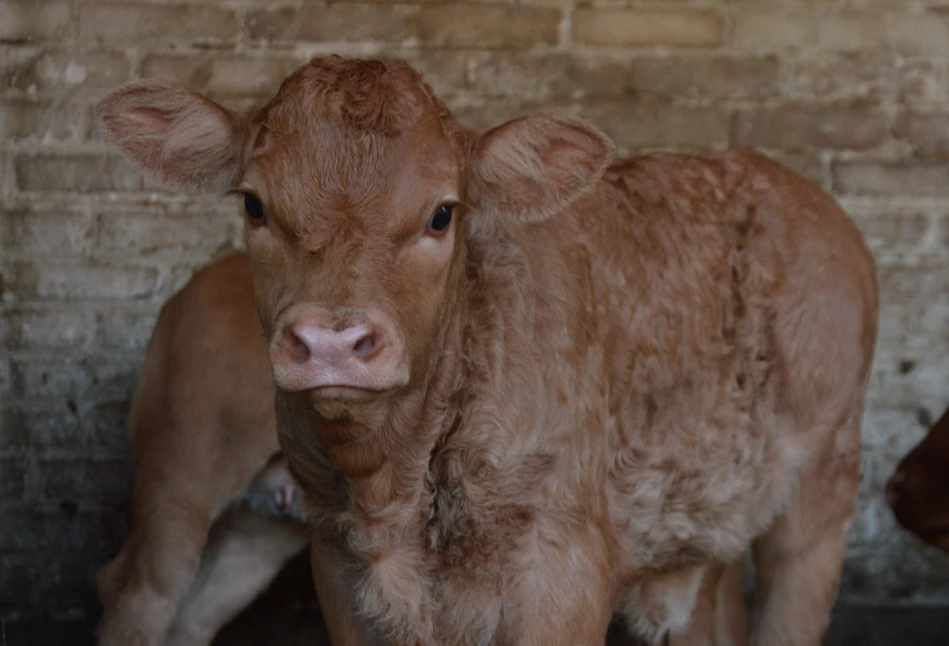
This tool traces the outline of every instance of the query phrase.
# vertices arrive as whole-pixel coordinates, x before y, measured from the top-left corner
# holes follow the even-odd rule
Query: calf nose
[[[284,328],[285,341],[291,361],[301,364],[313,361],[335,367],[351,359],[366,361],[379,351],[380,345],[372,327],[367,324],[359,324],[337,330],[306,322],[298,322]]]
[[[377,311],[363,312],[352,311],[332,312],[306,304],[290,307],[275,324],[276,332],[271,339],[270,356],[275,386],[285,392],[313,391],[312,396],[319,396],[316,391],[326,388],[333,389],[329,395],[336,398],[353,395],[339,392],[338,388],[353,388],[370,391],[383,391],[407,382],[407,365],[405,361],[404,343],[398,330],[385,314]]]
[[[887,503],[892,509],[896,506],[905,493],[906,483],[906,476],[904,471],[901,469],[895,472],[890,478],[886,484],[885,489],[885,494]]]

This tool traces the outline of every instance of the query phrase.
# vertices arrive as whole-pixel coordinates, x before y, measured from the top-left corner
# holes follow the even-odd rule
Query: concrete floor
[[[307,564],[301,561],[297,567],[288,567],[266,593],[220,633],[213,646],[329,646],[328,638],[312,591]],[[865,607],[837,604],[824,646],[949,646],[949,607],[907,608]],[[4,622],[0,636],[0,646],[94,646],[95,618],[79,621],[61,621],[39,620],[20,622]],[[608,638],[606,646],[637,646],[635,642],[625,637],[620,627],[615,625]]]
[[[824,646],[949,646],[949,608],[926,608],[904,609],[839,606],[837,610]],[[240,617],[223,630],[213,646],[323,646],[328,644],[322,622],[317,612],[259,610],[255,608]],[[93,646],[93,622],[53,622],[41,621],[6,623],[0,642],[4,646]],[[611,635],[607,646],[632,646],[632,642],[627,641],[616,635]]]
[[[836,609],[832,625],[823,646],[949,646],[949,608],[924,608],[904,609],[840,606]],[[325,631],[318,612],[306,612],[298,610],[272,610],[253,608],[225,628],[213,646],[323,646],[327,644]],[[4,646],[93,646],[94,621],[56,622],[38,620],[29,622],[13,622],[4,624],[0,642]],[[607,646],[632,646],[633,642],[623,639],[619,634],[611,634]]]

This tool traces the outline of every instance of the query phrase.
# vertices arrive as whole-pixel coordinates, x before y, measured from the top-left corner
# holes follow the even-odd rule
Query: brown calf
[[[132,428],[139,469],[133,533],[117,558],[102,570],[99,583],[106,614],[100,627],[101,643],[129,643],[127,635],[137,635],[139,645],[193,646],[209,643],[220,628],[256,596],[288,558],[305,546],[305,531],[293,519],[299,516],[298,498],[278,446],[266,346],[254,306],[250,267],[246,254],[235,254],[204,267],[164,308],[149,346],[136,399]],[[691,632],[674,641],[674,646],[700,646],[717,625],[739,644],[744,632],[740,584],[741,569],[733,567],[730,572],[707,577]],[[163,409],[150,418],[152,405]],[[166,609],[178,608],[173,617]]]
[[[131,427],[136,466],[136,481],[131,534],[115,559],[103,568],[97,580],[104,612],[99,628],[101,644],[189,646],[209,645],[215,634],[271,581],[285,562],[306,546],[308,537],[294,499],[294,487],[278,446],[266,344],[254,306],[250,267],[246,254],[236,254],[205,267],[164,306],[149,344],[133,405]]]
[[[949,408],[943,415],[930,430],[924,439],[903,458],[886,485],[886,499],[899,524],[928,543],[949,553]]]
[[[706,574],[754,549],[758,587],[756,645],[818,645],[838,584],[857,493],[861,416],[877,327],[878,294],[873,261],[853,223],[826,193],[791,171],[752,152],[732,151],[696,156],[658,153],[612,163],[612,143],[594,127],[572,118],[535,113],[482,133],[465,128],[406,63],[334,58],[313,60],[288,78],[270,104],[252,115],[240,115],[180,87],[158,83],[127,86],[108,96],[96,110],[106,136],[133,162],[171,187],[242,193],[258,309],[270,347],[281,446],[304,492],[315,537],[311,551],[316,588],[335,644],[599,644],[614,609],[623,613],[633,631],[651,640],[686,631]]]

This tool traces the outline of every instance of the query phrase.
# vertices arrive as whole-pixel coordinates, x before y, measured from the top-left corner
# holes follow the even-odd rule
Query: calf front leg
[[[748,619],[743,597],[742,578],[744,558],[726,566],[720,565],[710,567],[705,573],[688,630],[680,635],[672,635],[669,640],[669,646],[747,646],[748,636]]]
[[[501,611],[501,626],[497,643],[506,646],[599,646],[604,644],[614,608],[614,595],[610,554],[605,541],[592,524],[583,527],[564,527],[554,520],[540,518],[536,532],[536,544],[528,550],[534,557],[524,561],[516,557],[512,567],[524,568],[512,593],[512,598],[504,600]],[[573,536],[563,535],[568,528],[577,533]]]

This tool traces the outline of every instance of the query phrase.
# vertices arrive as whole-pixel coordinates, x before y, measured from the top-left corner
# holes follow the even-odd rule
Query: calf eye
[[[454,207],[451,205],[442,205],[431,215],[425,227],[429,233],[436,235],[444,234],[451,222]]]
[[[245,194],[244,199],[244,207],[248,217],[254,224],[259,225],[264,223],[266,216],[264,207],[260,200],[255,196],[250,194]]]

